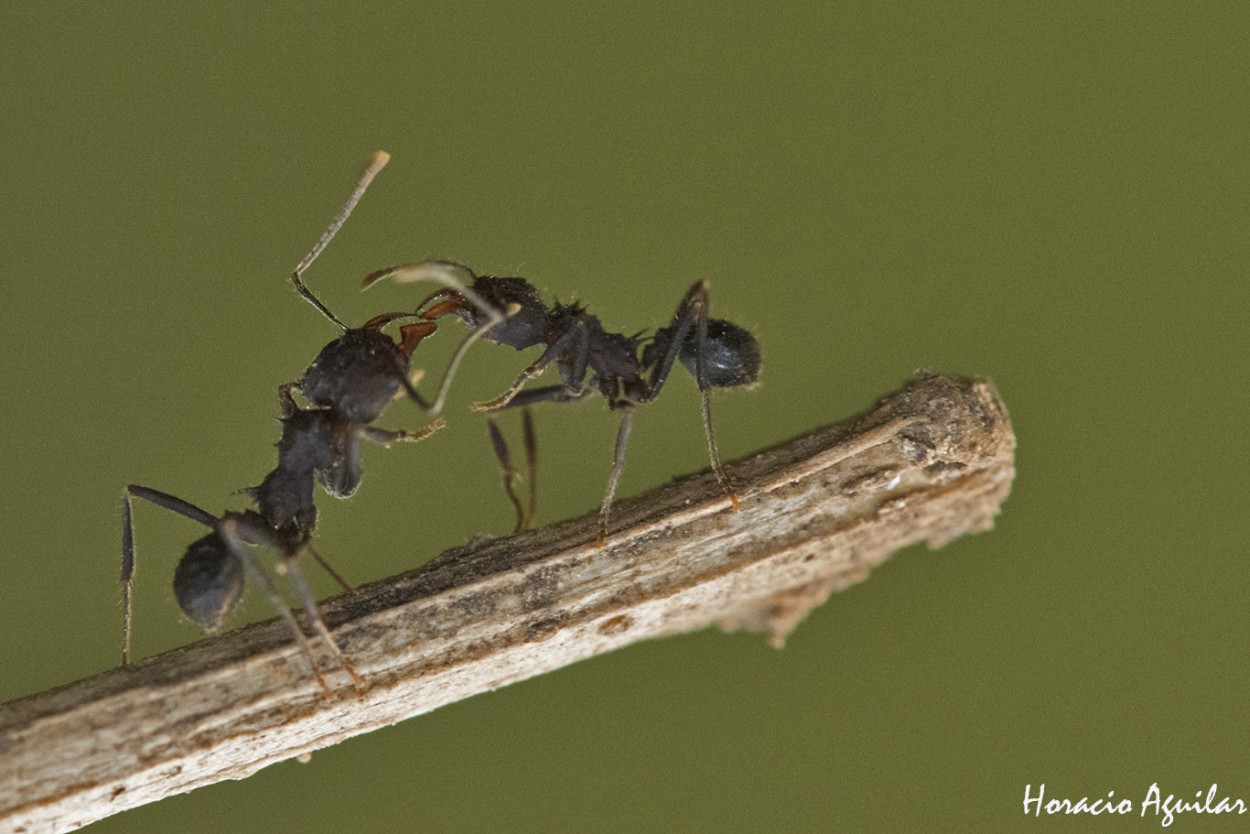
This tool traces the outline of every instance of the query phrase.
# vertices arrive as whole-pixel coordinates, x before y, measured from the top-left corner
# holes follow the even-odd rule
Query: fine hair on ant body
[[[443,387],[433,406],[417,393],[407,371],[416,346],[438,328],[435,322],[423,319],[400,326],[400,341],[394,342],[382,329],[396,320],[421,318],[415,313],[386,313],[372,318],[359,328],[348,328],[303,284],[301,276],[340,229],[375,175],[390,159],[383,151],[373,154],[350,196],[319,240],[290,276],[300,295],[345,332],[325,347],[299,380],[279,386],[282,431],[278,465],[257,487],[241,490],[254,498],[258,509],[213,515],[183,499],[149,487],[132,484],[124,490],[121,579],[124,613],[122,664],[129,664],[133,613],[131,591],[135,565],[132,498],[141,498],[211,528],[209,533],[189,546],[175,571],[174,592],[182,612],[206,630],[214,631],[237,605],[242,594],[245,574],[251,574],[296,636],[322,689],[332,692],[318,668],[308,638],[250,549],[262,545],[278,555],[278,572],[286,574],[312,626],[359,688],[362,682],[327,628],[296,558],[306,550],[348,591],[350,587],[309,544],[318,514],[313,500],[315,480],[333,497],[348,497],[356,491],[362,476],[360,445],[362,439],[388,446],[396,442],[422,440],[445,425],[439,419],[417,432],[388,430],[370,425],[402,390],[421,407],[434,413],[441,405],[454,368],[445,375]],[[479,312],[490,327],[504,318],[482,302]],[[301,409],[291,391],[300,390],[310,405]],[[470,334],[457,354],[457,359],[479,334]],[[438,281],[445,278],[435,271],[425,277]],[[412,270],[396,269],[413,281]]]
[[[533,515],[535,452],[528,407],[538,402],[572,402],[598,392],[606,398],[610,409],[620,414],[612,468],[600,510],[596,543],[600,548],[606,540],[611,505],[622,470],[636,406],[656,399],[677,360],[694,375],[701,394],[702,418],[712,469],[735,511],[740,502],[720,461],[713,432],[710,405],[710,389],[753,385],[759,377],[760,349],[752,333],[734,323],[708,317],[708,282],[696,281],[685,294],[668,326],[657,329],[650,338],[606,332],[598,318],[579,304],[544,304],[537,290],[523,277],[479,276],[463,265],[438,260],[422,266],[458,273],[475,295],[507,316],[494,326],[482,320],[479,304],[462,290],[450,285],[426,297],[417,308],[424,319],[433,321],[448,315],[457,316],[484,339],[519,350],[543,345],[543,353],[523,371],[514,384],[498,397],[474,405],[474,410],[491,412],[518,407],[525,408],[526,451],[530,462],[530,509],[527,517],[512,487],[512,465],[501,436],[491,421],[491,436],[504,473],[505,488],[518,514],[517,530],[525,528]],[[554,363],[561,377],[561,383],[523,391],[525,385]],[[365,288],[387,277],[404,283],[409,276],[384,270],[364,277]]]

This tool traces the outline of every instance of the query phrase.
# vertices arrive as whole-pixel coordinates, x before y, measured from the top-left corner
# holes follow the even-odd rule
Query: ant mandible
[[[598,392],[606,398],[610,409],[620,414],[613,466],[600,510],[596,543],[601,548],[606,539],[611,505],[623,467],[635,406],[655,400],[677,360],[693,374],[700,390],[703,423],[711,464],[718,481],[736,511],[740,502],[720,461],[713,431],[710,407],[710,388],[749,386],[758,380],[761,350],[751,332],[728,321],[708,317],[708,282],[696,281],[686,293],[667,327],[659,328],[650,339],[605,331],[600,321],[579,304],[545,306],[537,290],[523,277],[478,276],[466,266],[438,260],[405,271],[380,270],[363,278],[364,289],[387,277],[403,283],[424,269],[462,275],[476,296],[507,316],[495,326],[481,320],[479,303],[451,284],[427,297],[417,308],[430,321],[455,314],[484,339],[520,350],[541,344],[545,351],[523,371],[514,384],[500,396],[474,405],[475,410],[490,412],[542,402],[571,402]],[[523,529],[532,517],[534,502],[534,455],[532,429],[526,408],[525,437],[531,472],[529,518],[521,509],[511,486],[511,464],[493,421],[490,433],[504,470],[505,487],[518,514],[517,529]],[[529,390],[523,388],[554,362],[562,383]]]

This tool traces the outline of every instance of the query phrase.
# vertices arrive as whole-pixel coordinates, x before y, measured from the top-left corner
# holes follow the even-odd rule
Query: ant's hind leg
[[[729,478],[722,465],[715,440],[710,410],[710,390],[705,359],[708,327],[708,286],[706,281],[697,281],[683,298],[671,323],[664,331],[667,335],[667,348],[657,361],[648,385],[647,401],[654,399],[665,383],[671,369],[693,332],[695,363],[694,373],[701,397],[702,419],[711,465],[719,484],[736,512],[740,507],[740,501]]]
[[[344,670],[350,675],[357,690],[363,690],[364,681],[344,654],[323,619],[315,599],[297,562],[297,556],[284,557],[280,565],[287,572],[292,586],[301,600],[306,614],[316,630]]]
[[[217,521],[217,517],[188,502],[166,493],[143,486],[131,484],[124,489],[122,517],[123,525],[122,556],[120,579],[124,615],[122,665],[129,665],[132,624],[132,602],[131,593],[135,563],[135,555],[131,499],[135,497],[141,498],[211,528]]]
[[[711,464],[722,490],[731,503],[732,507],[735,512],[740,509],[740,500],[730,480],[721,463],[714,437],[712,421],[710,411],[710,389],[700,385],[702,415],[704,429],[708,447]]]
[[[323,691],[332,698],[334,693],[319,669],[310,642],[294,616],[281,597],[269,575],[263,570],[249,551],[239,532],[240,523],[234,518],[222,518],[217,528],[222,539],[260,586],[270,602],[287,624],[308,660],[312,672]],[[250,524],[245,526],[248,535],[268,544],[272,544],[268,530]]]
[[[732,508],[736,513],[740,508],[740,501],[729,478],[722,465],[714,436],[713,425],[710,410],[710,384],[707,377],[705,352],[706,352],[708,323],[707,308],[707,282],[700,282],[692,288],[687,298],[692,300],[692,306],[695,311],[696,367],[696,380],[700,391],[702,418],[711,464],[722,490],[731,502]]]

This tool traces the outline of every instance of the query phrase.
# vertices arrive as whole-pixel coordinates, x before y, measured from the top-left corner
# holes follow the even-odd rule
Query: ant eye
[[[224,541],[214,532],[192,543],[177,567],[174,579],[174,591],[179,604],[185,614],[206,630],[218,628],[224,618],[236,605],[242,593],[244,581],[242,565],[230,553]]]
[[[709,319],[702,355],[705,379],[709,385],[716,387],[731,387],[753,384],[758,378],[760,363],[760,349],[757,341],[750,332],[728,321],[717,319]],[[693,330],[682,347],[680,360],[691,373],[697,375],[697,337]]]

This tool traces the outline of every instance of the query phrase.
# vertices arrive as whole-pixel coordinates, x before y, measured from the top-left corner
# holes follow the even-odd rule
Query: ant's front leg
[[[526,368],[511,387],[501,395],[490,400],[473,404],[472,408],[476,411],[496,411],[507,407],[520,393],[522,388],[532,379],[540,375],[550,363],[560,358],[571,346],[574,351],[571,372],[566,378],[566,384],[560,387],[578,396],[584,388],[575,388],[568,384],[569,379],[576,380],[580,387],[585,376],[589,360],[589,331],[585,323],[579,319],[572,324],[569,329],[553,342],[536,361]]]
[[[497,410],[517,408],[524,408],[538,403],[547,402],[563,403],[580,401],[594,394],[596,389],[589,387],[574,389],[561,385],[554,385],[533,389],[525,390],[518,393]]]
[[[446,427],[446,421],[440,418],[431,422],[421,429],[414,432],[402,430],[389,430],[374,426],[365,426],[360,429],[361,434],[365,439],[388,448],[393,444],[399,442],[417,442],[427,438]]]

